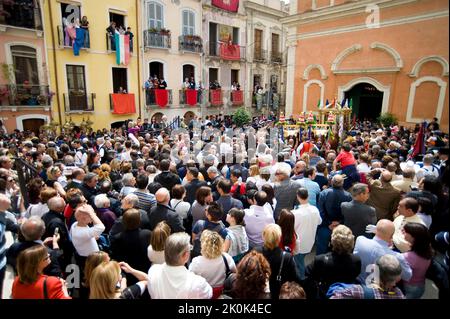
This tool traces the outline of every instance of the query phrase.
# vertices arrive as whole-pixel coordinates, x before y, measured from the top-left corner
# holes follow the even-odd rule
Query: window
[[[148,5],[148,24],[149,28],[161,29],[164,27],[163,14],[163,7],[161,4],[154,2],[149,2]]]
[[[183,30],[182,28],[183,35],[194,35],[195,33],[195,16],[194,12],[188,10],[184,10],[182,13],[182,20]]]
[[[120,92],[120,88],[122,88],[122,90],[126,90],[128,94],[127,72],[127,68],[112,68],[113,84],[113,93],[118,93]]]
[[[233,40],[232,38],[233,44],[239,44],[239,28],[233,27]]]
[[[254,56],[255,60],[259,60],[262,59],[262,35],[263,31],[258,29],[255,29],[254,32]]]
[[[16,84],[21,85],[27,82],[30,84],[39,84],[38,69],[37,58],[35,49],[27,46],[18,45],[16,46],[11,46],[11,53],[13,61]]]
[[[217,79],[218,81],[218,69],[216,68],[209,68],[209,79],[210,83],[212,83],[216,81]]]
[[[150,75],[153,79],[155,76],[159,79],[164,78],[164,66],[162,63],[158,62],[150,62],[149,67]]]
[[[116,24],[116,28],[120,28],[121,27],[125,30],[126,30],[125,21],[125,16],[120,14],[109,12],[109,16],[110,22],[115,22]]]
[[[78,110],[84,110],[88,109],[87,97],[85,81],[85,67],[77,65],[67,65],[66,68],[67,73],[68,95],[68,106],[71,111]]]
[[[231,71],[231,86],[234,82],[239,83],[239,70],[233,69]]]
[[[279,53],[279,35],[274,33],[272,33],[272,52],[274,55],[278,55]]]
[[[195,81],[195,67],[193,65],[187,64],[185,65],[183,65],[183,76],[182,81],[184,82],[186,78],[191,79],[193,76]]]

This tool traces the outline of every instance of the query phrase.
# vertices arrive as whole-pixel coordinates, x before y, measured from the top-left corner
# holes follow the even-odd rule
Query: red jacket
[[[48,299],[71,299],[71,297],[65,296],[63,290],[61,281],[57,277],[51,276],[40,275],[35,283],[31,284],[22,284],[19,280],[17,275],[14,281],[12,288],[12,299],[44,299],[44,285],[43,285],[45,277],[48,277],[46,282]]]

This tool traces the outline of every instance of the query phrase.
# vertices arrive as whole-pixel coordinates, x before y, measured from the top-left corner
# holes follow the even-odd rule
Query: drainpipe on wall
[[[61,109],[60,100],[60,96],[59,85],[57,68],[56,49],[55,41],[54,28],[53,21],[52,8],[51,4],[52,0],[49,0],[48,3],[49,7],[49,11],[50,25],[52,42],[53,58],[55,76],[56,100],[57,105],[58,109],[58,117],[61,128],[63,124],[62,121]]]
[[[135,48],[137,48],[137,55],[138,75],[137,73],[138,81],[138,89],[139,113],[139,117],[142,117],[141,106],[141,101],[142,103],[141,96],[141,78],[140,57],[140,44],[139,42],[141,29],[139,26],[139,16],[138,12],[140,11],[139,8],[139,0],[135,0],[136,6],[135,4],[136,12],[136,29],[137,27],[136,36],[136,43]]]

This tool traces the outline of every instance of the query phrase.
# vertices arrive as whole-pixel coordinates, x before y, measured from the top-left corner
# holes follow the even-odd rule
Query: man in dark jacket
[[[97,184],[98,180],[98,176],[94,173],[87,173],[84,178],[82,186],[80,188],[85,198],[91,206],[95,207],[94,199],[95,197],[98,193]]]
[[[150,262],[147,255],[147,248],[150,242],[151,232],[149,229],[140,229],[141,220],[141,216],[138,209],[131,208],[125,211],[122,217],[123,231],[110,238],[111,242],[111,258],[115,260],[127,262],[133,268],[147,273],[150,266]],[[131,285],[137,282],[137,280],[132,274],[127,274],[127,284]]]
[[[138,209],[140,216],[140,229],[150,229],[149,219],[148,217],[149,213],[144,210],[138,208],[139,200],[138,195],[131,193],[124,197],[121,202],[121,207],[122,211],[120,215],[121,217],[116,219],[111,229],[109,234],[111,239],[115,235],[124,231],[124,226],[122,216],[125,211],[132,209]]]
[[[230,180],[225,179],[221,179],[217,185],[217,190],[220,196],[216,202],[221,208],[224,213],[222,217],[222,221],[227,227],[226,216],[230,209],[235,208],[239,209],[243,209],[243,205],[242,202],[232,197],[230,193],[232,185]]]
[[[84,170],[81,168],[77,168],[73,169],[71,177],[73,179],[67,184],[66,189],[67,190],[74,188],[81,189],[81,188],[85,174]]]
[[[182,221],[181,217],[170,207],[169,208],[170,196],[169,191],[165,188],[161,188],[156,192],[155,196],[157,201],[157,205],[151,209],[149,216],[149,220],[150,230],[153,230],[159,222],[164,221],[169,225],[171,229],[171,233],[181,232],[185,231]]]
[[[170,192],[174,185],[179,184],[181,184],[180,178],[175,174],[169,171],[170,165],[170,160],[165,159],[160,162],[160,167],[161,173],[155,176],[154,181],[160,183],[163,187],[167,188]]]
[[[352,194],[353,200],[350,202],[343,202],[341,205],[342,214],[344,219],[344,224],[351,229],[353,234],[356,238],[360,236],[365,236],[369,238],[373,238],[366,232],[366,226],[370,224],[375,225],[377,221],[376,211],[374,207],[365,204],[369,197],[369,190],[366,184],[359,183],[352,186]]]
[[[59,233],[60,238],[59,241],[59,245],[63,251],[63,257],[59,262],[64,270],[67,265],[71,264],[71,260],[73,253],[73,246],[69,236],[69,232],[66,226],[65,222],[65,218],[63,214],[66,204],[63,198],[59,197],[53,197],[48,200],[47,204],[49,208],[49,212],[48,212],[42,216],[45,226],[44,238],[52,237],[55,233]]]
[[[220,195],[218,192],[217,187],[218,184],[222,178],[222,177],[219,172],[219,170],[214,166],[212,166],[207,169],[207,174],[211,182],[209,183],[208,184],[211,189],[214,201],[216,201],[219,199]]]
[[[331,182],[332,187],[324,190],[319,194],[318,207],[322,219],[322,223],[317,230],[317,238],[316,242],[317,246],[316,251],[316,255],[325,254],[328,250],[328,248],[331,237],[332,230],[339,224],[343,223],[343,218],[341,210],[341,204],[344,202],[350,202],[352,199],[351,195],[343,189],[344,179],[342,175],[335,175]]]
[[[199,174],[199,170],[195,167],[189,167],[186,176],[187,181],[189,182],[185,185],[186,193],[185,201],[191,203],[191,204],[195,201],[196,195],[197,190],[201,187],[203,186],[207,186],[207,183],[204,181],[200,181],[198,178]]]
[[[41,239],[45,231],[45,225],[42,219],[37,216],[33,216],[21,224],[20,229],[25,241],[17,242],[10,246],[6,254],[7,260],[7,264],[11,265],[16,272],[17,259],[18,255],[23,251],[28,248],[38,245],[53,244],[53,249],[46,247],[50,256],[51,263],[44,269],[44,275],[62,277],[62,273],[58,258],[60,257],[61,253],[58,246],[58,240],[59,236],[54,236],[47,238],[43,241]]]

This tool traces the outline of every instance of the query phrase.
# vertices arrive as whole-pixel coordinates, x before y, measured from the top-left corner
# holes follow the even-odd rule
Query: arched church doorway
[[[379,91],[376,87],[371,84],[367,83],[358,83],[349,90],[345,92],[345,96],[348,100],[352,99],[352,107],[353,111],[352,118],[354,113],[358,119],[363,120],[375,120],[380,114],[382,109],[383,99],[383,92]]]

